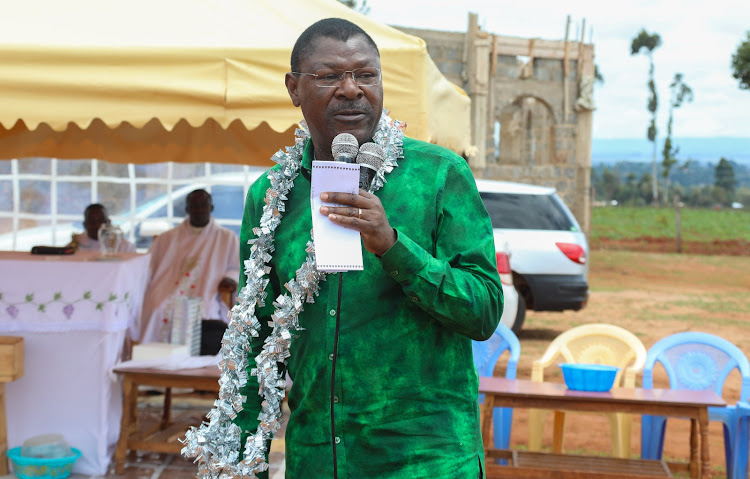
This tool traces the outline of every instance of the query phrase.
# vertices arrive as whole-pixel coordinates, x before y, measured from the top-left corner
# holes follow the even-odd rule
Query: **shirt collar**
[[[306,144],[304,149],[302,161],[301,163],[301,167],[311,171],[312,166],[312,162],[314,159],[315,154],[314,153],[314,149],[312,139],[309,139]]]

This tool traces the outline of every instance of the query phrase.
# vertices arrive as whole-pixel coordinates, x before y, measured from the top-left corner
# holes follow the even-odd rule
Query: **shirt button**
[[[328,359],[332,361],[333,361],[334,357],[335,356],[331,353],[330,355],[329,353]]]
[[[336,311],[333,309],[332,308],[329,312],[329,315],[333,317],[334,316],[336,315]]]
[[[415,296],[412,296],[411,299],[412,302],[415,303],[419,302],[419,298]]]
[[[335,444],[339,444],[341,441],[342,440],[338,437],[335,437]]]
[[[399,273],[396,269],[394,272],[393,270],[390,274],[393,276],[397,276]]]
[[[336,396],[334,396],[333,401],[334,403],[338,403],[339,402],[339,398]]]

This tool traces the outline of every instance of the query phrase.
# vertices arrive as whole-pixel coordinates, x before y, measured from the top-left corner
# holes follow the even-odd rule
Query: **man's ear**
[[[300,104],[298,90],[299,82],[298,84],[299,77],[291,73],[287,73],[285,77],[285,83],[290,97],[294,106],[299,108]]]

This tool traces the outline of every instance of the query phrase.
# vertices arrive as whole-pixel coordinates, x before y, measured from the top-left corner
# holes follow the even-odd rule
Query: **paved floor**
[[[127,456],[123,475],[117,475],[114,470],[114,461],[110,466],[106,476],[90,476],[78,474],[71,474],[69,479],[180,479],[194,478],[197,473],[197,464],[177,454],[151,453],[139,453],[131,450]],[[191,424],[199,425],[213,404],[214,398],[173,398],[172,415],[174,420],[187,422]],[[285,474],[284,459],[284,430],[283,426],[272,443],[271,451],[269,479],[283,479]],[[150,421],[159,418],[161,414],[162,396],[140,397],[138,411],[140,421]],[[17,479],[14,475],[0,476],[0,479]],[[284,425],[288,416],[288,410],[285,410],[282,419]]]
[[[192,463],[192,461],[175,454],[152,454],[140,455],[132,453],[127,457],[124,473],[120,475],[115,474],[113,465],[105,476],[88,476],[77,474],[72,474],[69,479],[117,478],[122,479],[181,479],[194,478],[197,473],[197,465]],[[271,458],[270,479],[284,479],[284,454],[280,452],[271,452]]]

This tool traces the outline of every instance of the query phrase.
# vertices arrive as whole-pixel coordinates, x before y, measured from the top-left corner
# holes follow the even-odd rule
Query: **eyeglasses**
[[[315,73],[291,72],[295,75],[305,75],[312,76],[316,85],[323,88],[332,87],[340,87],[346,79],[346,75],[350,73],[355,83],[360,86],[373,86],[378,85],[381,81],[381,69],[373,67],[368,67],[347,71],[325,69],[317,70]]]

